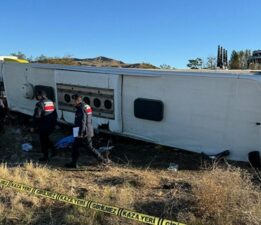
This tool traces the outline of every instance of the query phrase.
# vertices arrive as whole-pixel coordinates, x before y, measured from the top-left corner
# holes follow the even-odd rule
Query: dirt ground
[[[51,159],[48,165],[40,164],[40,168],[33,166],[41,156],[38,135],[29,133],[30,118],[19,114],[12,114],[6,122],[4,132],[0,134],[0,159],[4,163],[0,169],[6,178],[13,176],[17,182],[26,180],[29,185],[36,185],[41,188],[69,194],[76,197],[90,199],[130,209],[152,215],[180,221],[189,224],[258,224],[261,220],[261,191],[256,189],[249,180],[248,176],[253,180],[254,173],[247,163],[242,163],[223,161],[219,163],[220,169],[212,160],[203,160],[200,154],[194,153],[107,134],[96,134],[94,140],[94,146],[98,147],[107,145],[109,139],[114,147],[110,154],[110,158],[113,162],[112,166],[105,167],[100,165],[92,155],[83,148],[79,162],[81,168],[77,170],[68,170],[64,168],[64,164],[70,161],[71,149],[59,150],[58,155]],[[81,211],[76,211],[69,207],[55,203],[41,202],[32,202],[31,212],[32,217],[24,221],[20,220],[27,206],[23,204],[25,196],[20,196],[18,201],[23,205],[23,209],[10,210],[4,206],[12,204],[12,195],[8,189],[5,193],[5,200],[0,199],[0,224],[110,224],[138,224],[138,223],[106,216],[101,220],[101,215],[87,214]],[[57,127],[56,131],[51,135],[51,139],[55,142],[66,136],[70,135],[71,131],[70,127]],[[21,144],[30,142],[34,148],[27,153],[21,149]],[[179,165],[178,172],[167,170],[171,162]],[[37,217],[39,213],[39,204],[44,212],[40,212],[41,218]],[[93,222],[86,222],[87,217],[91,217]],[[46,205],[48,205],[50,211],[45,211]],[[245,212],[250,213],[252,217],[246,216]],[[249,174],[244,178],[245,170]],[[29,166],[25,162],[33,162]],[[1,218],[1,203],[3,210]],[[29,197],[27,201],[33,201]],[[260,200],[255,202],[256,198]]]
[[[164,169],[167,169],[171,163],[178,164],[180,170],[199,170],[207,166],[211,161],[203,160],[201,154],[191,152],[158,145],[127,138],[113,135],[99,133],[94,136],[93,143],[96,148],[103,146],[107,146],[109,140],[114,147],[110,152],[110,159],[115,163],[121,165],[126,165],[139,168]],[[20,114],[12,114],[6,122],[4,132],[2,132],[0,140],[0,158],[2,162],[6,162],[10,164],[22,163],[30,161],[37,162],[42,155],[40,150],[39,139],[38,135],[30,133],[29,130],[30,122],[31,118]],[[58,155],[50,160],[49,165],[57,168],[61,167],[70,160],[71,154],[71,149],[62,149],[57,151]],[[97,165],[95,157],[82,147],[79,162],[80,167],[94,166]],[[56,130],[50,137],[53,143],[55,143],[64,137],[71,135],[72,129],[68,126],[57,126]],[[32,143],[33,149],[28,152],[22,151],[21,145],[24,143]],[[247,168],[249,164],[230,161],[230,164]]]

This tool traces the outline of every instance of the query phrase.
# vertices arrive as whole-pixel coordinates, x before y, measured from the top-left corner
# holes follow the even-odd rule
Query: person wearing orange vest
[[[33,128],[31,128],[31,132],[37,132],[39,135],[40,140],[41,150],[43,154],[43,157],[38,160],[46,162],[49,161],[49,154],[48,149],[51,148],[53,152],[52,151],[52,155],[55,155],[53,144],[50,140],[49,138],[50,134],[54,131],[57,121],[57,113],[55,107],[54,102],[48,99],[46,94],[45,91],[38,91],[36,94],[36,98],[38,101],[35,106],[33,118]]]
[[[80,154],[79,149],[81,146],[85,146],[95,155],[98,160],[103,162],[105,163],[108,161],[93,147],[92,142],[92,138],[94,134],[92,123],[92,109],[89,105],[82,101],[82,96],[76,94],[72,96],[74,100],[74,105],[76,108],[74,126],[75,127],[79,128],[78,138],[77,136],[75,139],[72,148],[72,162],[70,163],[65,164],[65,167],[72,168],[77,168],[77,163]]]

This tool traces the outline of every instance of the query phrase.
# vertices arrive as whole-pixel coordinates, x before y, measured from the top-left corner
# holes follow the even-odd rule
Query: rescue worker
[[[79,158],[80,153],[79,148],[82,146],[86,145],[87,148],[95,155],[98,160],[104,162],[102,163],[106,163],[109,161],[106,159],[93,147],[92,142],[92,138],[94,134],[92,123],[92,108],[87,104],[82,101],[82,97],[76,94],[72,96],[74,100],[74,105],[76,108],[75,116],[74,127],[79,128],[78,135],[79,136],[75,138],[72,148],[72,162],[70,163],[65,164],[65,167],[72,168],[77,168],[77,162]]]
[[[36,94],[36,98],[38,101],[36,104],[34,111],[33,120],[33,128],[31,128],[31,132],[35,132],[39,134],[41,148],[42,154],[43,152],[43,157],[40,158],[39,161],[48,162],[49,160],[49,154],[48,149],[51,148],[52,152],[52,156],[54,156],[55,152],[53,144],[50,140],[49,138],[50,134],[54,131],[57,121],[57,113],[55,107],[54,102],[48,99],[45,91],[38,91]]]

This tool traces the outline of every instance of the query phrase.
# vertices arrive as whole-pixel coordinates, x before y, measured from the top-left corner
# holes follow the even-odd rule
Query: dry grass
[[[3,163],[0,167],[1,177],[45,189],[74,196],[80,198],[89,199],[154,215],[175,219],[188,224],[251,224],[256,225],[261,223],[261,190],[252,184],[251,177],[246,171],[236,168],[204,170],[195,172],[187,171],[172,172],[163,170],[143,170],[115,166],[102,170],[79,171],[75,172],[52,169],[42,166],[29,163],[22,167],[7,168]],[[89,225],[94,224],[100,225],[105,224],[111,225],[124,224],[130,224],[134,225],[139,223],[97,212],[42,198],[31,196],[5,188],[1,189],[0,202],[0,224],[83,224]]]
[[[231,168],[225,169],[216,168],[207,172],[202,175],[201,179],[195,182],[195,195],[197,199],[198,212],[201,217],[204,224],[254,224],[261,224],[261,195],[260,188],[254,186],[251,180],[251,176],[246,171],[236,168]]]

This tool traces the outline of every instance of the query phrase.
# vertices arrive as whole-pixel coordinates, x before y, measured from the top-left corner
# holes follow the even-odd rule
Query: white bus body
[[[43,64],[23,64],[4,62],[0,69],[3,77],[8,104],[11,110],[20,112],[31,116],[36,102],[33,98],[35,89],[44,88],[53,95],[58,112],[59,117],[72,124],[74,119],[71,95],[78,92],[85,97],[92,107],[94,112],[94,128],[106,127],[109,132],[172,147],[209,154],[216,154],[225,150],[230,150],[229,158],[235,160],[248,161],[248,152],[255,151],[261,152],[261,77],[250,73],[207,71],[183,71],[175,70],[171,71],[86,67]]]

